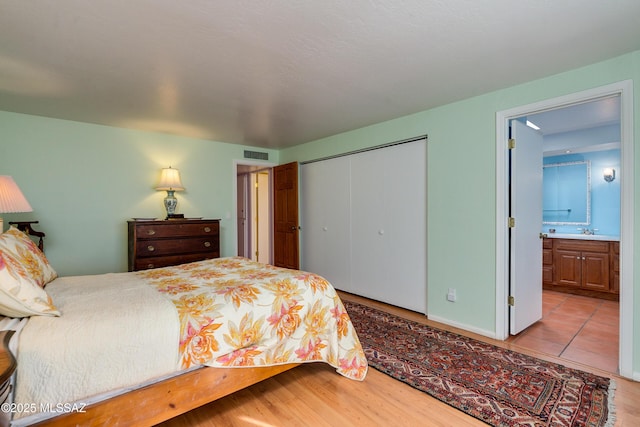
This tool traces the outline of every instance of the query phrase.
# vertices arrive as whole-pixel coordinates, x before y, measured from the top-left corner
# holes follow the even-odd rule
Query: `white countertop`
[[[621,237],[610,235],[601,235],[595,234],[591,235],[581,234],[573,234],[553,233],[545,232],[546,236],[549,238],[578,239],[576,240],[592,240],[615,241],[619,241]]]

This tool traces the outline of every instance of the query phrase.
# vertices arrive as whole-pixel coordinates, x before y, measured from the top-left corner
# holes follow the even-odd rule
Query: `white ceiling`
[[[539,127],[539,131],[544,137],[544,156],[554,156],[563,154],[618,149],[621,143],[620,139],[607,139],[596,144],[592,143],[599,138],[608,138],[615,134],[619,138],[621,130],[621,102],[620,95],[615,95],[546,111],[526,116],[527,120]],[[594,129],[602,126],[618,126],[618,132],[606,129],[596,137],[587,137],[585,133],[581,133],[578,137],[564,136],[557,138],[547,138],[545,137],[576,131],[599,131]]]
[[[273,148],[286,147],[380,122],[589,64],[640,49],[640,0],[547,0],[525,1],[503,0],[232,0],[0,0],[0,110],[38,115]]]
[[[579,130],[583,130],[600,126],[613,125],[620,125],[621,119],[621,111],[620,96],[611,96],[602,98],[542,112],[527,116],[527,119],[540,128],[540,132],[544,135],[550,135]]]

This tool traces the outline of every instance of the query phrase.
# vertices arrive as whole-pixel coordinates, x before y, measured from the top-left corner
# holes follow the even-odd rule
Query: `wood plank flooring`
[[[346,427],[377,426],[485,426],[487,425],[401,382],[395,380],[373,369],[369,369],[366,379],[362,382],[346,379],[324,364],[315,363],[301,366],[161,424],[165,427],[197,426],[202,427],[225,426],[261,427],[278,426],[342,426]],[[357,301],[414,320],[547,360],[598,374],[615,378],[617,385],[615,396],[617,419],[616,426],[640,426],[640,383],[629,381],[602,370],[562,359],[519,346],[515,343],[496,341],[427,320],[422,315],[355,296],[341,293],[342,299]]]

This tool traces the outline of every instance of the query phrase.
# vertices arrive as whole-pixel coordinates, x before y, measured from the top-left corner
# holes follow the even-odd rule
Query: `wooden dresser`
[[[220,236],[219,219],[186,220],[128,221],[128,270],[133,271],[168,266],[220,257]]]
[[[614,241],[549,238],[543,238],[543,288],[545,289],[613,300],[619,300],[619,241]]]

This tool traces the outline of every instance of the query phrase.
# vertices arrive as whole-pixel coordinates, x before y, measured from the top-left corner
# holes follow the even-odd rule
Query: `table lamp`
[[[162,190],[167,191],[167,195],[164,199],[164,205],[167,212],[167,219],[176,217],[175,211],[177,204],[177,199],[174,195],[174,191],[183,191],[184,189],[181,182],[179,171],[171,167],[162,169],[161,178],[156,190]]]
[[[4,175],[0,175],[0,213],[12,213],[31,212],[34,211],[11,176]],[[2,217],[0,217],[0,233],[4,231]]]

